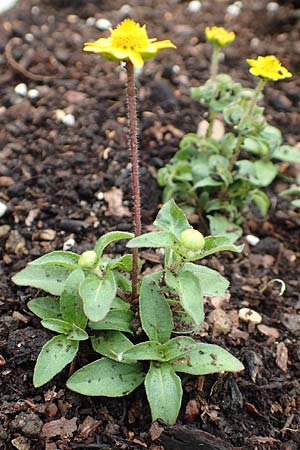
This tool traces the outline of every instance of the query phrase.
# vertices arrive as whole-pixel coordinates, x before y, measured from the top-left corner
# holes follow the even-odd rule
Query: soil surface
[[[225,374],[202,377],[183,377],[184,401],[176,426],[172,427],[151,423],[150,411],[142,388],[125,399],[85,398],[65,389],[68,369],[42,388],[33,389],[32,374],[38,352],[51,335],[27,309],[26,303],[37,291],[14,286],[10,277],[32,259],[54,249],[71,249],[79,253],[91,247],[100,235],[108,230],[132,230],[129,208],[131,203],[130,172],[126,133],[125,74],[118,65],[81,51],[83,42],[107,35],[96,29],[94,18],[105,18],[115,26],[127,15],[147,25],[149,36],[173,40],[178,50],[165,50],[146,64],[138,79],[141,177],[144,229],[150,226],[158,211],[161,193],[155,179],[156,171],[172,157],[183,134],[195,131],[206,111],[189,97],[189,88],[207,80],[211,47],[204,42],[205,25],[221,25],[237,32],[237,39],[226,49],[221,68],[246,85],[253,86],[255,81],[249,74],[245,58],[275,53],[295,76],[286,82],[271,83],[266,87],[265,107],[269,121],[280,128],[288,144],[300,146],[299,108],[300,12],[293,2],[282,2],[276,11],[267,11],[268,1],[235,2],[243,5],[238,16],[229,15],[227,8],[231,3],[225,0],[203,0],[201,11],[191,12],[187,1],[165,0],[129,1],[127,7],[119,0],[87,1],[21,0],[13,9],[0,17],[0,123],[0,201],[4,209],[0,221],[1,264],[0,319],[0,449],[43,450],[92,449],[217,450],[238,448],[248,450],[298,450],[300,438],[300,361],[299,216],[290,209],[289,203],[279,201],[276,192],[286,186],[281,182],[273,186],[271,214],[263,221],[252,217],[245,224],[245,233],[252,233],[261,240],[253,248],[246,243],[242,255],[226,254],[208,259],[206,263],[231,279],[230,292],[226,298],[207,299],[206,306],[208,321],[202,332],[203,340],[223,346],[243,361],[246,370],[236,375]],[[261,323],[256,325],[242,321],[237,314],[242,307],[253,308],[261,317]],[[147,269],[159,265],[160,254],[146,252],[142,253]],[[83,355],[76,362],[77,367],[98,357],[83,346]],[[281,296],[279,279],[285,281],[286,291]],[[295,172],[297,168],[284,165],[281,170]],[[110,249],[116,254],[123,249],[117,245]],[[26,87],[27,95],[20,95]]]

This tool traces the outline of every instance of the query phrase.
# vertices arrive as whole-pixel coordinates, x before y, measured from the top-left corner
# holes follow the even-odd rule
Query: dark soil
[[[31,382],[34,362],[41,347],[50,336],[25,306],[35,291],[15,287],[9,279],[35,257],[55,249],[74,238],[72,250],[80,252],[91,247],[102,233],[116,229],[131,230],[132,226],[128,211],[131,202],[129,161],[127,149],[124,74],[117,65],[81,51],[83,42],[94,39],[102,33],[85,21],[91,17],[109,19],[114,26],[124,18],[123,2],[117,0],[87,1],[21,0],[11,11],[0,17],[0,48],[4,51],[0,57],[0,146],[0,201],[8,205],[8,211],[0,220],[1,261],[0,322],[0,448],[29,450],[82,449],[186,449],[217,450],[239,448],[250,450],[298,450],[300,438],[299,394],[300,356],[300,293],[299,234],[300,218],[273,194],[271,214],[263,221],[253,218],[245,224],[245,232],[258,236],[261,242],[255,247],[246,246],[242,255],[223,255],[206,262],[220,271],[231,280],[230,296],[221,305],[230,328],[219,334],[211,311],[220,310],[220,299],[209,300],[206,305],[211,321],[202,334],[205,341],[217,343],[241,359],[246,368],[242,373],[183,378],[184,402],[175,428],[151,423],[150,412],[142,388],[125,399],[85,398],[65,390],[68,369],[43,388],[34,389]],[[272,13],[266,11],[267,0],[244,2],[239,18],[226,14],[227,0],[203,1],[199,13],[189,13],[187,1],[131,1],[130,13],[134,19],[147,24],[149,35],[174,41],[179,49],[165,51],[147,63],[138,81],[143,215],[145,231],[158,212],[161,193],[154,178],[157,170],[173,156],[183,133],[195,131],[205,111],[189,97],[189,87],[198,85],[207,79],[210,48],[204,41],[205,25],[223,25],[235,31],[238,37],[227,50],[221,69],[227,70],[238,80],[253,86],[245,58],[268,54],[276,54],[295,76],[286,82],[267,85],[265,104],[268,119],[281,129],[288,144],[300,146],[299,107],[300,13],[291,2],[282,2],[279,9]],[[238,310],[247,305],[263,317],[260,326],[250,325],[238,319]],[[40,92],[37,98],[22,97],[13,90],[21,82]],[[64,110],[75,117],[75,126],[67,126],[59,120],[57,110]],[[150,268],[160,255],[142,254]],[[83,360],[95,358],[95,354],[84,354],[76,363],[79,368]],[[273,279],[282,279],[286,284],[286,292],[280,297],[280,283]],[[116,209],[112,201],[122,201],[123,205]],[[123,248],[117,244],[112,250],[117,253]],[[296,173],[295,167],[281,169]],[[274,191],[283,187],[277,184]]]

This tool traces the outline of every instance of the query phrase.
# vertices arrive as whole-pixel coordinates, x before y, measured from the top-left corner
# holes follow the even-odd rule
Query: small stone
[[[58,109],[54,111],[55,113],[56,119],[60,121],[62,121],[62,120],[65,116],[66,114],[64,110]]]
[[[34,35],[31,33],[26,33],[25,36],[25,40],[30,43],[33,42],[34,38]]]
[[[112,26],[112,23],[108,20],[104,18],[101,18],[96,21],[96,28],[100,30],[101,31],[105,31],[109,30]]]
[[[8,209],[7,205],[4,202],[0,201],[0,218],[4,216],[6,213]]]
[[[18,450],[30,450],[30,443],[28,439],[23,436],[19,436],[13,439],[12,438],[11,444]]]
[[[26,436],[35,436],[39,434],[41,429],[43,425],[43,423],[39,417],[39,416],[32,412],[28,413],[22,412],[21,413],[17,415],[10,425],[13,430],[20,431]]]
[[[88,17],[86,20],[86,25],[89,26],[95,26],[96,23],[96,19],[93,17]]]
[[[271,13],[272,13],[276,12],[279,8],[279,4],[275,2],[269,2],[266,6],[266,10]]]
[[[28,97],[31,99],[35,99],[39,97],[40,95],[39,91],[36,89],[30,89],[28,92]]]
[[[229,15],[233,17],[237,17],[239,16],[241,11],[241,7],[239,5],[235,4],[232,4],[227,7],[226,11]]]
[[[67,16],[67,21],[68,23],[73,24],[77,23],[79,21],[79,17],[78,16],[74,14],[71,14]]]
[[[213,335],[216,337],[222,334],[226,335],[230,332],[231,328],[231,321],[227,314],[224,310],[218,308],[219,309],[212,310],[208,317],[208,321],[212,326],[213,331]]]
[[[194,0],[189,3],[187,8],[189,12],[194,13],[196,13],[200,11],[202,6],[201,2],[197,0]]]
[[[76,243],[75,239],[71,238],[67,240],[63,245],[63,249],[64,251],[68,251],[72,249],[75,245]]]
[[[0,228],[0,238],[4,238],[5,237],[9,234],[10,228],[10,226],[8,225],[1,225]]]
[[[18,83],[20,84],[16,85],[14,90],[16,94],[20,95],[20,96],[24,97],[26,96],[28,92],[28,88],[26,84],[24,83]]]
[[[16,230],[11,230],[5,245],[5,248],[8,253],[13,253],[19,256],[23,255],[23,254],[27,253],[25,242],[25,240],[21,234]]]
[[[15,183],[12,177],[6,176],[0,176],[0,186],[3,187],[7,187],[11,186]]]
[[[42,240],[49,241],[53,241],[55,239],[56,235],[56,231],[51,229],[44,229],[46,230],[41,230],[39,233],[39,239]]]
[[[247,322],[254,323],[252,324],[257,324],[261,323],[262,319],[261,315],[255,311],[249,308],[241,308],[239,311],[239,318],[244,321]]]
[[[72,127],[74,127],[76,122],[75,116],[72,114],[66,114],[62,119],[61,121],[66,125]]]
[[[95,194],[96,198],[100,201],[102,201],[104,198],[104,193],[103,192],[99,192]]]
[[[246,235],[245,238],[248,243],[252,246],[256,246],[259,242],[260,240],[257,236],[251,235]]]
[[[261,324],[257,327],[260,332],[268,337],[271,337],[275,339],[278,339],[280,335],[279,331],[275,328],[267,326],[263,324]]]
[[[130,5],[126,4],[125,4],[119,9],[121,10],[119,10],[121,14],[123,17],[127,17],[131,15],[132,11],[132,7]]]

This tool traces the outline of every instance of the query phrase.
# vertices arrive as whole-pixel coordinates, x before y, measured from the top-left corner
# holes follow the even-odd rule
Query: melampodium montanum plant
[[[182,393],[181,380],[177,373],[199,375],[227,371],[240,371],[244,367],[234,356],[216,345],[196,341],[191,335],[204,319],[203,306],[203,295],[223,295],[229,284],[218,272],[193,262],[218,252],[226,250],[237,252],[242,248],[232,245],[226,237],[205,237],[198,231],[192,228],[183,213],[172,199],[164,205],[154,223],[159,231],[141,234],[136,113],[134,68],[143,66],[144,60],[155,56],[160,49],[176,47],[169,40],[149,39],[145,28],[127,18],[106,38],[85,44],[84,50],[99,53],[108,60],[124,61],[127,74],[127,86],[129,129],[129,145],[131,154],[135,233],[116,231],[105,234],[99,238],[94,249],[88,250],[80,255],[72,252],[54,251],[35,260],[12,278],[16,284],[38,288],[52,295],[35,298],[28,303],[29,309],[42,319],[42,325],[57,334],[43,346],[36,363],[34,373],[34,385],[38,387],[44,385],[75,359],[81,341],[90,339],[93,350],[102,357],[74,372],[67,381],[68,388],[83,395],[117,397],[125,396],[144,382],[153,420],[161,419],[170,424],[175,422],[181,405]],[[163,269],[145,276],[139,275],[140,265],[137,250],[142,247],[163,248],[165,252]],[[133,252],[113,259],[105,256],[104,252],[109,243],[121,239],[129,239],[127,246]],[[139,320],[140,326],[132,327],[134,317]]]
[[[263,189],[271,184],[279,172],[279,161],[300,162],[300,150],[284,144],[280,130],[268,124],[264,116],[264,109],[257,104],[263,99],[262,91],[268,81],[277,81],[291,77],[291,74],[274,55],[260,56],[256,59],[247,59],[250,69],[250,73],[259,79],[256,89],[245,88],[226,74],[218,72],[218,59],[221,50],[235,39],[235,34],[220,27],[207,27],[205,31],[207,41],[212,44],[213,49],[209,80],[203,86],[190,89],[192,97],[208,107],[208,127],[205,135],[193,133],[185,135],[181,141],[179,150],[168,164],[159,170],[158,177],[159,184],[164,187],[163,196],[164,201],[174,198],[187,211],[193,210],[208,219],[211,233],[215,235],[224,233],[234,241],[242,234],[241,223],[253,203],[263,217],[268,212],[270,201]],[[217,116],[224,122],[227,130],[221,138],[215,139],[213,132]]]

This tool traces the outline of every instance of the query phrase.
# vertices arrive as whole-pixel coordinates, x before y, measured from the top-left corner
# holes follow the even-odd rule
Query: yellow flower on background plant
[[[223,47],[231,43],[235,38],[235,33],[231,31],[228,31],[222,27],[212,26],[214,27],[206,27],[205,29],[205,33],[207,41],[219,47]]]
[[[249,70],[251,74],[257,76],[266,80],[270,80],[277,81],[281,79],[290,78],[292,75],[281,63],[275,55],[269,55],[264,57],[259,55],[257,59],[247,59],[247,61],[250,66]]]
[[[110,29],[111,35],[109,38],[101,38],[93,42],[88,42],[84,44],[84,51],[99,53],[106,59],[114,61],[118,60],[123,61],[130,61],[137,68],[142,68],[144,61],[153,57],[162,49],[167,48],[177,48],[170,40],[157,41],[157,38],[148,38],[146,29],[146,25],[141,26],[131,19],[126,19],[114,29]]]

